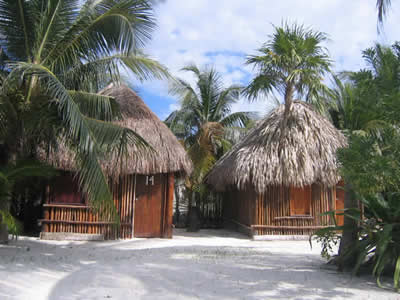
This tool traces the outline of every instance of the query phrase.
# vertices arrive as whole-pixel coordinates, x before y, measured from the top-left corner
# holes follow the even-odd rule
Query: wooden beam
[[[43,223],[58,224],[70,224],[89,225],[112,225],[116,223],[109,221],[81,221],[61,220],[57,220],[43,219],[38,220]],[[129,223],[122,223],[119,225],[124,226],[131,226],[131,224]]]
[[[43,207],[47,207],[64,208],[68,208],[85,209],[89,209],[90,207],[91,206],[81,205],[75,205],[59,204],[43,204]]]
[[[281,217],[274,217],[274,220],[286,220],[303,219],[314,219],[314,217],[312,216],[285,216]]]
[[[299,230],[306,229],[307,230],[328,228],[331,227],[333,228],[335,226],[280,226],[262,225],[251,225],[251,228],[256,229],[260,228],[261,229],[284,229],[295,230]]]

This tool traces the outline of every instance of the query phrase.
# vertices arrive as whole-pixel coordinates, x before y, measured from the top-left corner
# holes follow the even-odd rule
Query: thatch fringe
[[[348,145],[345,136],[332,125],[329,120],[314,111],[310,105],[300,101],[295,101],[292,105],[286,124],[282,124],[284,112],[284,105],[280,106],[271,112],[265,119],[261,121],[237,144],[219,160],[208,175],[206,181],[222,192],[228,185],[235,185],[242,190],[250,184],[259,194],[265,192],[270,185],[275,186],[279,185],[301,187],[317,183],[327,186],[334,186],[340,179],[336,154],[337,150]],[[281,127],[285,129],[281,133]]]
[[[115,155],[109,155],[102,162],[102,166],[106,174],[116,179],[121,175],[134,174],[149,174],[183,172],[189,175],[192,171],[192,163],[185,150],[174,135],[169,129],[148,107],[139,96],[126,85],[116,85],[112,84],[103,90],[101,94],[113,97],[119,105],[123,120],[114,122],[114,123],[131,129],[140,135],[153,148],[154,152],[139,153],[135,146],[128,149],[129,156],[123,159],[122,163],[117,162]],[[39,153],[40,158],[48,162],[56,167],[64,170],[77,171],[74,154],[64,143],[60,143],[56,149],[51,148],[46,151],[42,149]]]

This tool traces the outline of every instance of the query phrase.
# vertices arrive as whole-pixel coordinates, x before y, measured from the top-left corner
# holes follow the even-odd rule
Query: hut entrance
[[[163,175],[154,175],[148,176],[138,175],[136,185],[136,200],[135,205],[134,228],[134,237],[161,237],[163,203],[165,202],[165,198],[163,194]],[[160,201],[161,198],[164,201]]]

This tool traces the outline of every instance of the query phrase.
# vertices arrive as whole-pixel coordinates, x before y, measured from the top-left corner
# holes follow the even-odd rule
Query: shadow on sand
[[[268,241],[264,248],[221,246],[170,246],[167,240],[156,240],[158,246],[153,247],[154,240],[142,240],[103,242],[65,243],[61,245],[45,244],[40,241],[20,241],[16,243],[22,249],[20,258],[16,254],[14,263],[25,264],[27,268],[47,269],[68,274],[55,281],[48,295],[48,300],[72,299],[244,299],[308,299],[357,298],[357,293],[367,289],[372,292],[378,291],[373,281],[369,279],[360,280],[324,267],[314,255],[297,255],[273,253],[268,250]],[[187,233],[183,231],[176,235],[177,240],[188,237],[210,237],[208,233]],[[246,237],[225,231],[217,231],[218,238],[244,238]],[[46,261],[38,259],[29,262],[29,251],[33,256],[40,255],[46,256]],[[11,271],[10,280],[20,272],[24,272],[24,267]],[[8,288],[0,283],[0,291]],[[0,255],[4,255],[3,251],[0,247]]]

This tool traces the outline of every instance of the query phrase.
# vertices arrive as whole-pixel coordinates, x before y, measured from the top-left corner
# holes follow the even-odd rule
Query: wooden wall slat
[[[248,227],[252,225],[265,225],[260,227],[253,227],[254,233],[258,235],[267,234],[290,235],[308,235],[314,232],[318,228],[333,225],[333,220],[330,220],[328,216],[320,216],[320,214],[334,208],[335,188],[328,188],[315,184],[309,187],[307,193],[311,199],[310,208],[310,217],[291,217],[290,200],[290,188],[279,186],[270,186],[264,194],[257,195],[254,190],[238,191],[234,189],[230,190],[224,200],[224,206],[225,218]],[[253,218],[248,212],[250,208]]]

